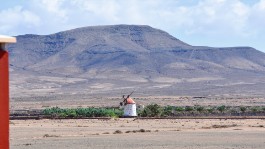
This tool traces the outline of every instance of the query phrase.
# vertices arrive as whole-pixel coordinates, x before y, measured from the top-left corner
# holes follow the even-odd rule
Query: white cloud
[[[264,29],[265,23],[265,0],[261,0],[260,2],[254,5],[252,10],[251,15],[249,19],[249,24],[250,22],[249,26],[250,26],[254,29],[255,29],[257,33],[259,33],[264,34],[265,32],[265,27]]]
[[[11,32],[15,34],[29,33],[46,34],[52,33],[64,30],[83,26],[113,24],[146,24],[167,31],[176,36],[184,36],[192,38],[194,36],[204,36],[204,38],[223,37],[224,41],[228,37],[232,38],[249,39],[256,37],[264,37],[265,31],[265,0],[260,0],[255,2],[247,3],[243,0],[194,0],[190,1],[172,0],[105,0],[73,0],[69,1],[65,0],[28,0],[25,6],[19,6],[0,10],[0,17],[5,19],[0,20],[0,32],[7,34]]]
[[[260,2],[255,5],[255,7],[256,7],[261,10],[265,10],[265,0],[261,0]]]
[[[1,15],[0,24],[1,24],[0,28],[0,32],[6,34],[20,32],[19,30],[20,26],[24,26],[25,28],[30,29],[31,27],[35,27],[39,25],[40,23],[40,19],[35,13],[28,10],[23,9],[23,7],[21,6],[15,6],[15,7],[0,11],[0,17]]]
[[[68,2],[64,0],[34,0],[35,5],[37,5],[39,9],[40,7],[44,12],[45,14],[45,11],[50,14],[51,14],[55,17],[58,17],[64,20],[65,20],[69,19],[67,17],[67,10],[63,8],[63,4]]]
[[[252,25],[249,21],[250,16],[253,18],[258,17],[259,20],[264,14],[265,4],[265,0],[262,0],[253,7],[244,3],[239,0],[203,0],[199,1],[193,5],[182,5],[178,1],[170,0],[166,1],[162,0],[148,0],[144,1],[136,0],[74,0],[70,1],[60,0],[31,0],[34,10],[24,10],[24,17],[26,17],[26,23],[23,19],[25,23],[37,25],[39,20],[38,17],[42,19],[42,24],[48,27],[57,26],[54,28],[58,30],[58,26],[64,28],[68,26],[81,26],[101,24],[147,24],[155,27],[172,29],[177,28],[188,34],[195,34],[199,33],[208,34],[237,34],[241,36],[252,34],[248,27]],[[21,8],[15,8],[12,13],[9,14],[21,15]],[[9,24],[13,25],[12,20],[18,20],[15,18],[10,16]],[[35,10],[35,14],[31,12]]]
[[[83,10],[88,12],[99,17],[102,17],[107,20],[112,21],[117,21],[118,19],[118,14],[117,14],[119,10],[119,4],[115,1],[104,0],[100,1],[91,1],[77,0],[76,3],[78,7],[79,8],[83,9]]]
[[[239,1],[235,0],[226,1],[224,0],[217,1],[207,0],[205,1],[200,1],[197,5],[193,6],[177,7],[174,11],[169,10],[168,14],[170,14],[167,19],[175,21],[171,23],[178,25],[178,28],[184,29],[186,33],[191,34],[201,33],[204,34],[218,34],[216,33],[223,34],[231,33],[238,34],[243,34],[247,33],[245,26],[249,12],[249,8],[245,5]]]

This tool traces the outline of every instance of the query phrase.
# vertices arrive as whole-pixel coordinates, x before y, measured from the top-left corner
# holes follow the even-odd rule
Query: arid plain
[[[265,145],[265,120],[258,119],[236,120],[229,120],[209,119],[205,120],[197,119],[165,119],[161,120],[157,119],[150,119],[146,120],[140,119],[126,118],[128,119],[111,119],[107,120],[101,119],[52,120],[45,119],[41,120],[14,120],[10,121],[10,131],[11,149],[60,149],[86,149],[90,148],[105,149],[129,148],[143,149],[141,148],[148,149],[163,148],[170,149],[196,149],[200,148],[223,149],[263,149]]]

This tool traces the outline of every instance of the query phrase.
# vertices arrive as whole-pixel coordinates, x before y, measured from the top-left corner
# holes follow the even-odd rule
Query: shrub
[[[199,113],[200,111],[200,113],[204,111],[204,107],[200,106],[196,106],[195,108]]]
[[[61,113],[62,110],[58,107],[51,107],[53,108],[48,108],[43,110],[42,113],[45,115],[52,115]]]
[[[156,104],[151,104],[147,106],[146,106],[141,113],[139,113],[140,116],[145,117],[157,117],[161,116],[163,111],[162,107]]]
[[[65,109],[64,111],[63,109],[63,114],[64,112],[67,116],[68,117],[74,118],[77,117],[77,114],[75,109]]]
[[[248,109],[245,107],[241,106],[240,109],[241,112],[246,113],[244,112]]]
[[[114,133],[113,131],[113,134],[122,134],[122,131],[118,130],[117,129]]]
[[[189,106],[187,106],[184,108],[186,109],[184,110],[189,112],[194,110],[193,107]]]
[[[207,111],[210,113],[213,113],[215,109],[214,107],[210,107],[208,109],[207,107]]]
[[[65,113],[60,113],[58,116],[61,118],[66,118],[67,116],[67,114]]]
[[[86,108],[68,109],[63,109],[56,107],[52,107],[54,108],[48,108],[43,110],[42,113],[43,114],[48,116],[64,118],[68,118],[85,117],[118,117],[122,116],[123,113],[124,112],[119,109],[99,108]]]
[[[196,111],[202,113],[202,112],[206,114],[207,112],[212,114],[216,114],[219,112],[229,114],[237,114],[241,112],[245,114],[256,114],[257,112],[261,113],[265,111],[265,107],[263,106],[243,107],[245,106],[237,107],[227,107],[223,105],[221,106],[215,107],[217,106],[210,107],[198,106],[190,106],[182,107],[168,106],[162,107],[157,104],[150,104],[140,111],[137,111],[139,116],[144,117],[165,117],[170,116],[185,115],[187,116],[196,114]],[[92,107],[88,108],[74,108],[64,109],[57,107],[53,107],[51,108],[47,108],[42,111],[42,114],[49,116],[53,118],[55,117],[64,118],[90,117],[121,117],[123,114],[123,110],[116,108],[96,108]]]
[[[255,113],[256,112],[258,112],[258,107],[253,107],[252,106],[251,111]]]
[[[123,113],[123,111],[118,109],[114,109],[115,117],[119,117],[123,116],[124,111]]]
[[[218,107],[217,106],[217,110],[221,112],[222,114],[225,110],[227,108],[223,105]]]
[[[185,110],[183,107],[175,107],[175,111],[181,112]]]
[[[174,109],[176,109],[172,106],[167,106],[163,108],[163,110],[162,115],[165,116],[173,116],[174,114]]]

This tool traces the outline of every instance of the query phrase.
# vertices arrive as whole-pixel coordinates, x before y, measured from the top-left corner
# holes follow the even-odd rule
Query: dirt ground
[[[208,120],[196,119],[165,119],[161,120],[155,119],[144,120],[129,118],[131,119],[122,119],[100,120],[96,119],[78,120],[14,120],[10,121],[10,137],[11,149],[91,149],[122,149],[126,148],[131,149],[156,149],[160,148],[171,149],[197,149],[201,148],[206,149],[264,149],[265,143],[265,120],[256,119],[246,120],[226,120],[212,119]]]
[[[53,107],[57,106],[63,108],[89,107],[96,107],[119,106],[120,101],[123,101],[121,97],[90,97],[78,95],[66,96],[65,95],[61,97],[55,96],[57,97],[45,97],[19,98],[11,99],[10,104],[10,110],[21,110],[40,109],[44,109],[49,107]],[[265,98],[243,97],[212,97],[198,98],[192,97],[162,96],[157,97],[133,97],[134,101],[138,104],[144,105],[148,105],[154,103],[164,106],[168,105],[177,106],[192,106],[196,105],[207,106],[218,106],[222,105],[229,106],[265,106]]]

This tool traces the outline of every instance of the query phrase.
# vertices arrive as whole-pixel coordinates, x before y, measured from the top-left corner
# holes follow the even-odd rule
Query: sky
[[[249,46],[261,51],[265,52],[265,0],[1,0],[0,11],[0,34],[13,36],[27,34],[38,34],[45,35],[80,27],[102,25],[128,24],[141,25],[148,25],[165,31],[177,38],[189,44],[199,46],[225,47],[244,46]]]

